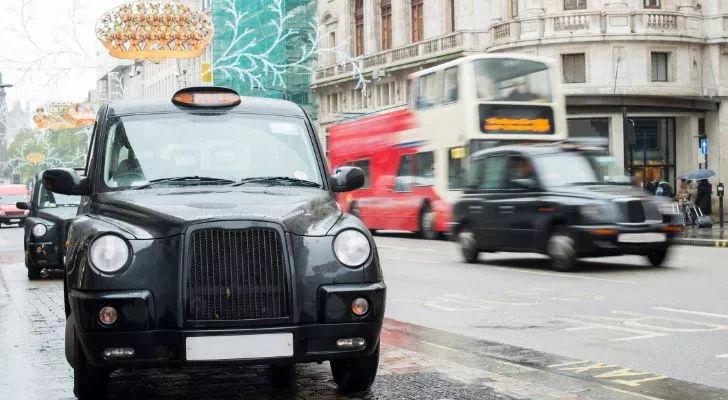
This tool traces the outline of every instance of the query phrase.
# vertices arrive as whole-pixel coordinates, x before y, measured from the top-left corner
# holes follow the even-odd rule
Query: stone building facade
[[[329,41],[348,40],[351,55],[360,55],[362,67],[370,81],[366,94],[355,90],[351,72],[332,58],[320,60],[312,85],[320,101],[320,133],[325,137],[326,127],[345,118],[381,110],[406,103],[408,73],[463,55],[486,52],[514,52],[551,57],[560,61],[567,100],[570,136],[601,136],[610,138],[610,150],[626,173],[637,176],[658,177],[674,182],[676,178],[706,164],[722,178],[728,175],[728,127],[728,39],[728,1],[706,0],[319,0],[319,18],[329,33]],[[708,139],[708,156],[700,155],[699,144],[701,134]]]

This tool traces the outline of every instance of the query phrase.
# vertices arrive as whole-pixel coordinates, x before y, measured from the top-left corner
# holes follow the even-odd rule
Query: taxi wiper
[[[302,179],[295,178],[282,176],[272,176],[268,177],[251,177],[243,179],[232,185],[233,186],[240,186],[252,182],[287,182],[297,184],[302,186],[317,187],[321,187],[321,185],[315,182],[310,181]]]
[[[234,181],[229,179],[201,176],[181,176],[179,177],[170,177],[154,179],[150,180],[147,184],[137,187],[134,187],[134,189],[140,189],[147,188],[154,184],[159,183],[182,182],[193,182],[216,183],[225,184],[230,183],[234,183]]]

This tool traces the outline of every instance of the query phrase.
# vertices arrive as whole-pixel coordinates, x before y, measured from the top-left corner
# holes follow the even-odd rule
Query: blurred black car
[[[550,255],[553,269],[567,272],[576,268],[578,258],[634,254],[646,256],[652,265],[660,266],[666,258],[675,233],[682,228],[675,223],[674,213],[677,209],[672,202],[659,199],[630,184],[628,180],[611,180],[600,160],[606,154],[588,146],[582,146],[572,142],[548,145],[530,145],[497,147],[477,152],[470,158],[469,181],[464,194],[454,206],[452,234],[459,242],[464,259],[468,262],[475,262],[480,252],[534,252]]]
[[[81,199],[80,196],[72,196],[51,192],[41,184],[39,174],[33,187],[30,202],[17,202],[15,207],[28,211],[24,224],[24,242],[25,262],[29,279],[39,279],[42,269],[63,269],[67,228],[75,216]]]

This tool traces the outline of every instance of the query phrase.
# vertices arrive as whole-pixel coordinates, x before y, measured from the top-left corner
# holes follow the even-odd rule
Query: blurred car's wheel
[[[562,272],[566,272],[575,270],[577,266],[578,260],[574,239],[563,229],[555,229],[547,243],[547,253],[551,260],[551,265],[552,269]]]
[[[477,262],[480,252],[477,250],[475,237],[474,233],[471,228],[467,226],[463,226],[458,233],[458,241],[463,259],[468,263],[473,263]]]
[[[661,249],[663,250],[659,250],[651,252],[646,256],[648,260],[652,266],[657,267],[662,266],[667,257],[668,253],[668,249]]]

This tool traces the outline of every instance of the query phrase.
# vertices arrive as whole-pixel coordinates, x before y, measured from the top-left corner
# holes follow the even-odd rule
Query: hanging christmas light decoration
[[[121,5],[105,13],[99,20],[96,27],[97,37],[108,50],[111,56],[123,59],[142,59],[158,62],[166,58],[193,58],[199,56],[212,39],[214,31],[213,23],[207,14],[193,10],[185,4],[154,1],[140,1]]]

